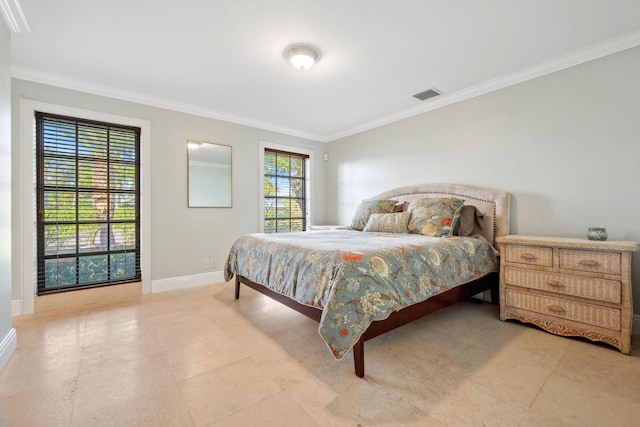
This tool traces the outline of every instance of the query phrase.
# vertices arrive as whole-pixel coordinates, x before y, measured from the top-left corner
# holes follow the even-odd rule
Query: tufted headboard
[[[416,199],[423,198],[454,197],[465,200],[465,205],[473,205],[484,214],[483,236],[495,246],[495,237],[509,235],[510,219],[510,194],[507,192],[490,190],[477,187],[453,184],[421,184],[417,185],[399,187],[377,195],[367,200],[391,199],[400,202],[409,202]]]

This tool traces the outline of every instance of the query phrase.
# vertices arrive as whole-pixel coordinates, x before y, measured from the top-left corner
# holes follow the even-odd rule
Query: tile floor
[[[218,284],[209,286],[124,299],[102,307],[13,318],[19,347],[0,373],[0,426],[459,426],[637,426],[640,422],[640,340],[636,335],[631,356],[626,356],[611,348],[579,340],[558,337],[518,323],[498,321],[498,307],[465,301],[366,343],[366,378],[355,377],[351,355],[341,362],[333,359],[317,333],[317,323],[243,286],[241,300],[234,300],[232,284]]]

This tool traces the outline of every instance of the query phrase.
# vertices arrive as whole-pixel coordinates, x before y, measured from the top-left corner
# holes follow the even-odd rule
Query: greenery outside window
[[[140,128],[36,112],[37,266],[37,295],[66,290],[140,281]]]
[[[309,182],[308,178],[309,156],[305,154],[301,154],[265,148],[264,153],[264,233],[283,232],[298,232],[307,230],[309,214],[309,205],[307,199]]]

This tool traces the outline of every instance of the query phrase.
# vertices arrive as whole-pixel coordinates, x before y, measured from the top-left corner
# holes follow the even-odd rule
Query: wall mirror
[[[232,207],[232,147],[220,144],[189,140],[187,144],[188,150],[188,207]]]

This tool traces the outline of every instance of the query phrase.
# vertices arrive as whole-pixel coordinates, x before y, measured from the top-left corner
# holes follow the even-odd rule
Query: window
[[[140,254],[140,128],[36,112],[37,266],[37,284],[38,294],[113,284],[141,281]]]
[[[308,200],[309,188],[309,155],[277,150],[265,146],[264,153],[264,233],[281,232],[292,232],[305,231],[309,222],[309,205]]]

